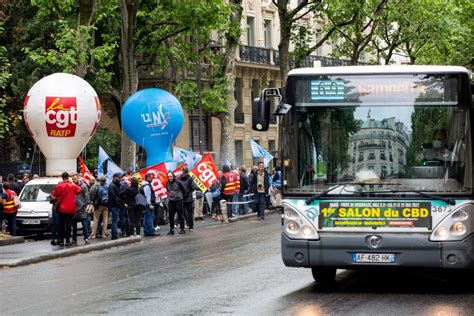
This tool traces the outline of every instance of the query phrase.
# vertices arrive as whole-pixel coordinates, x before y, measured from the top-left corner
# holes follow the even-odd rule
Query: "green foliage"
[[[92,170],[97,168],[98,164],[98,149],[100,145],[110,156],[114,161],[119,161],[121,143],[120,140],[120,136],[112,132],[106,127],[99,127],[98,129],[89,142],[86,146],[84,150],[86,154],[84,160],[87,166]]]
[[[5,90],[7,87],[8,82],[11,76],[10,69],[10,64],[7,55],[7,51],[6,47],[2,45],[0,48],[0,103],[0,140],[4,138],[7,133],[8,133],[13,122],[12,118],[6,109],[7,105],[8,98],[5,94]],[[3,23],[0,23],[0,34],[3,34],[4,30]]]

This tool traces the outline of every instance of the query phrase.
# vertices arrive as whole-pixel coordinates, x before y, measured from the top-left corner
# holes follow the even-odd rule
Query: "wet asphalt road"
[[[165,236],[147,240],[140,244],[81,255],[12,269],[0,270],[0,310],[3,315],[16,314],[26,315],[49,314],[161,314],[197,315],[204,314],[269,315],[323,315],[327,314],[356,315],[474,315],[474,277],[443,275],[437,272],[433,273],[385,271],[378,272],[338,271],[336,288],[329,290],[321,288],[313,282],[309,269],[285,268],[281,262],[279,246],[280,238],[279,214],[268,215],[265,221],[250,220],[224,225],[208,221],[198,223],[196,231],[187,235]]]

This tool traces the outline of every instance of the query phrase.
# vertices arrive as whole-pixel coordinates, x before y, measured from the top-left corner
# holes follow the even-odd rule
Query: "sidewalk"
[[[78,241],[79,245],[70,247],[65,247],[51,246],[50,240],[26,242],[21,244],[15,244],[3,246],[0,247],[0,268],[11,267],[15,267],[40,262],[53,259],[71,256],[82,253],[85,253],[134,243],[142,241],[140,236],[135,237],[128,237],[115,240],[105,239],[93,239],[89,245],[85,245],[81,237]]]

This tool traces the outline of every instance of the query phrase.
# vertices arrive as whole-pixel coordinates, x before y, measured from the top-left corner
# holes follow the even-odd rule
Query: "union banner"
[[[203,156],[203,157],[195,166],[190,173],[190,175],[196,184],[201,190],[203,192],[207,191],[210,186],[219,180],[219,173],[211,155],[208,153]]]

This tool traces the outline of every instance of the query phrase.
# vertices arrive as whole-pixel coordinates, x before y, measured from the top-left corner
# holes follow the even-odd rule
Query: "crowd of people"
[[[66,171],[62,175],[62,181],[56,186],[51,195],[53,228],[51,245],[56,246],[69,246],[77,244],[78,223],[82,225],[84,243],[89,244],[91,239],[109,237],[113,240],[122,237],[137,235],[153,236],[160,235],[160,226],[169,225],[168,235],[174,235],[177,228],[179,235],[194,231],[194,221],[204,220],[205,216],[223,223],[228,223],[230,218],[255,212],[260,220],[265,219],[265,209],[271,207],[281,207],[281,170],[276,166],[270,175],[262,162],[247,172],[245,166],[232,171],[226,164],[221,168],[219,181],[213,184],[206,192],[202,192],[196,185],[190,175],[187,167],[182,168],[182,174],[178,176],[169,171],[166,187],[168,195],[164,198],[156,197],[152,186],[153,174],[146,174],[142,181],[129,173],[125,176],[120,173],[114,173],[110,185],[104,176],[90,179],[87,184],[80,174],[69,175]],[[27,176],[20,181],[15,180],[11,174],[3,185],[1,193],[1,221],[6,220],[10,234],[16,235],[15,215],[17,211],[16,201],[25,183],[29,180]],[[107,233],[110,222],[110,234]]]

